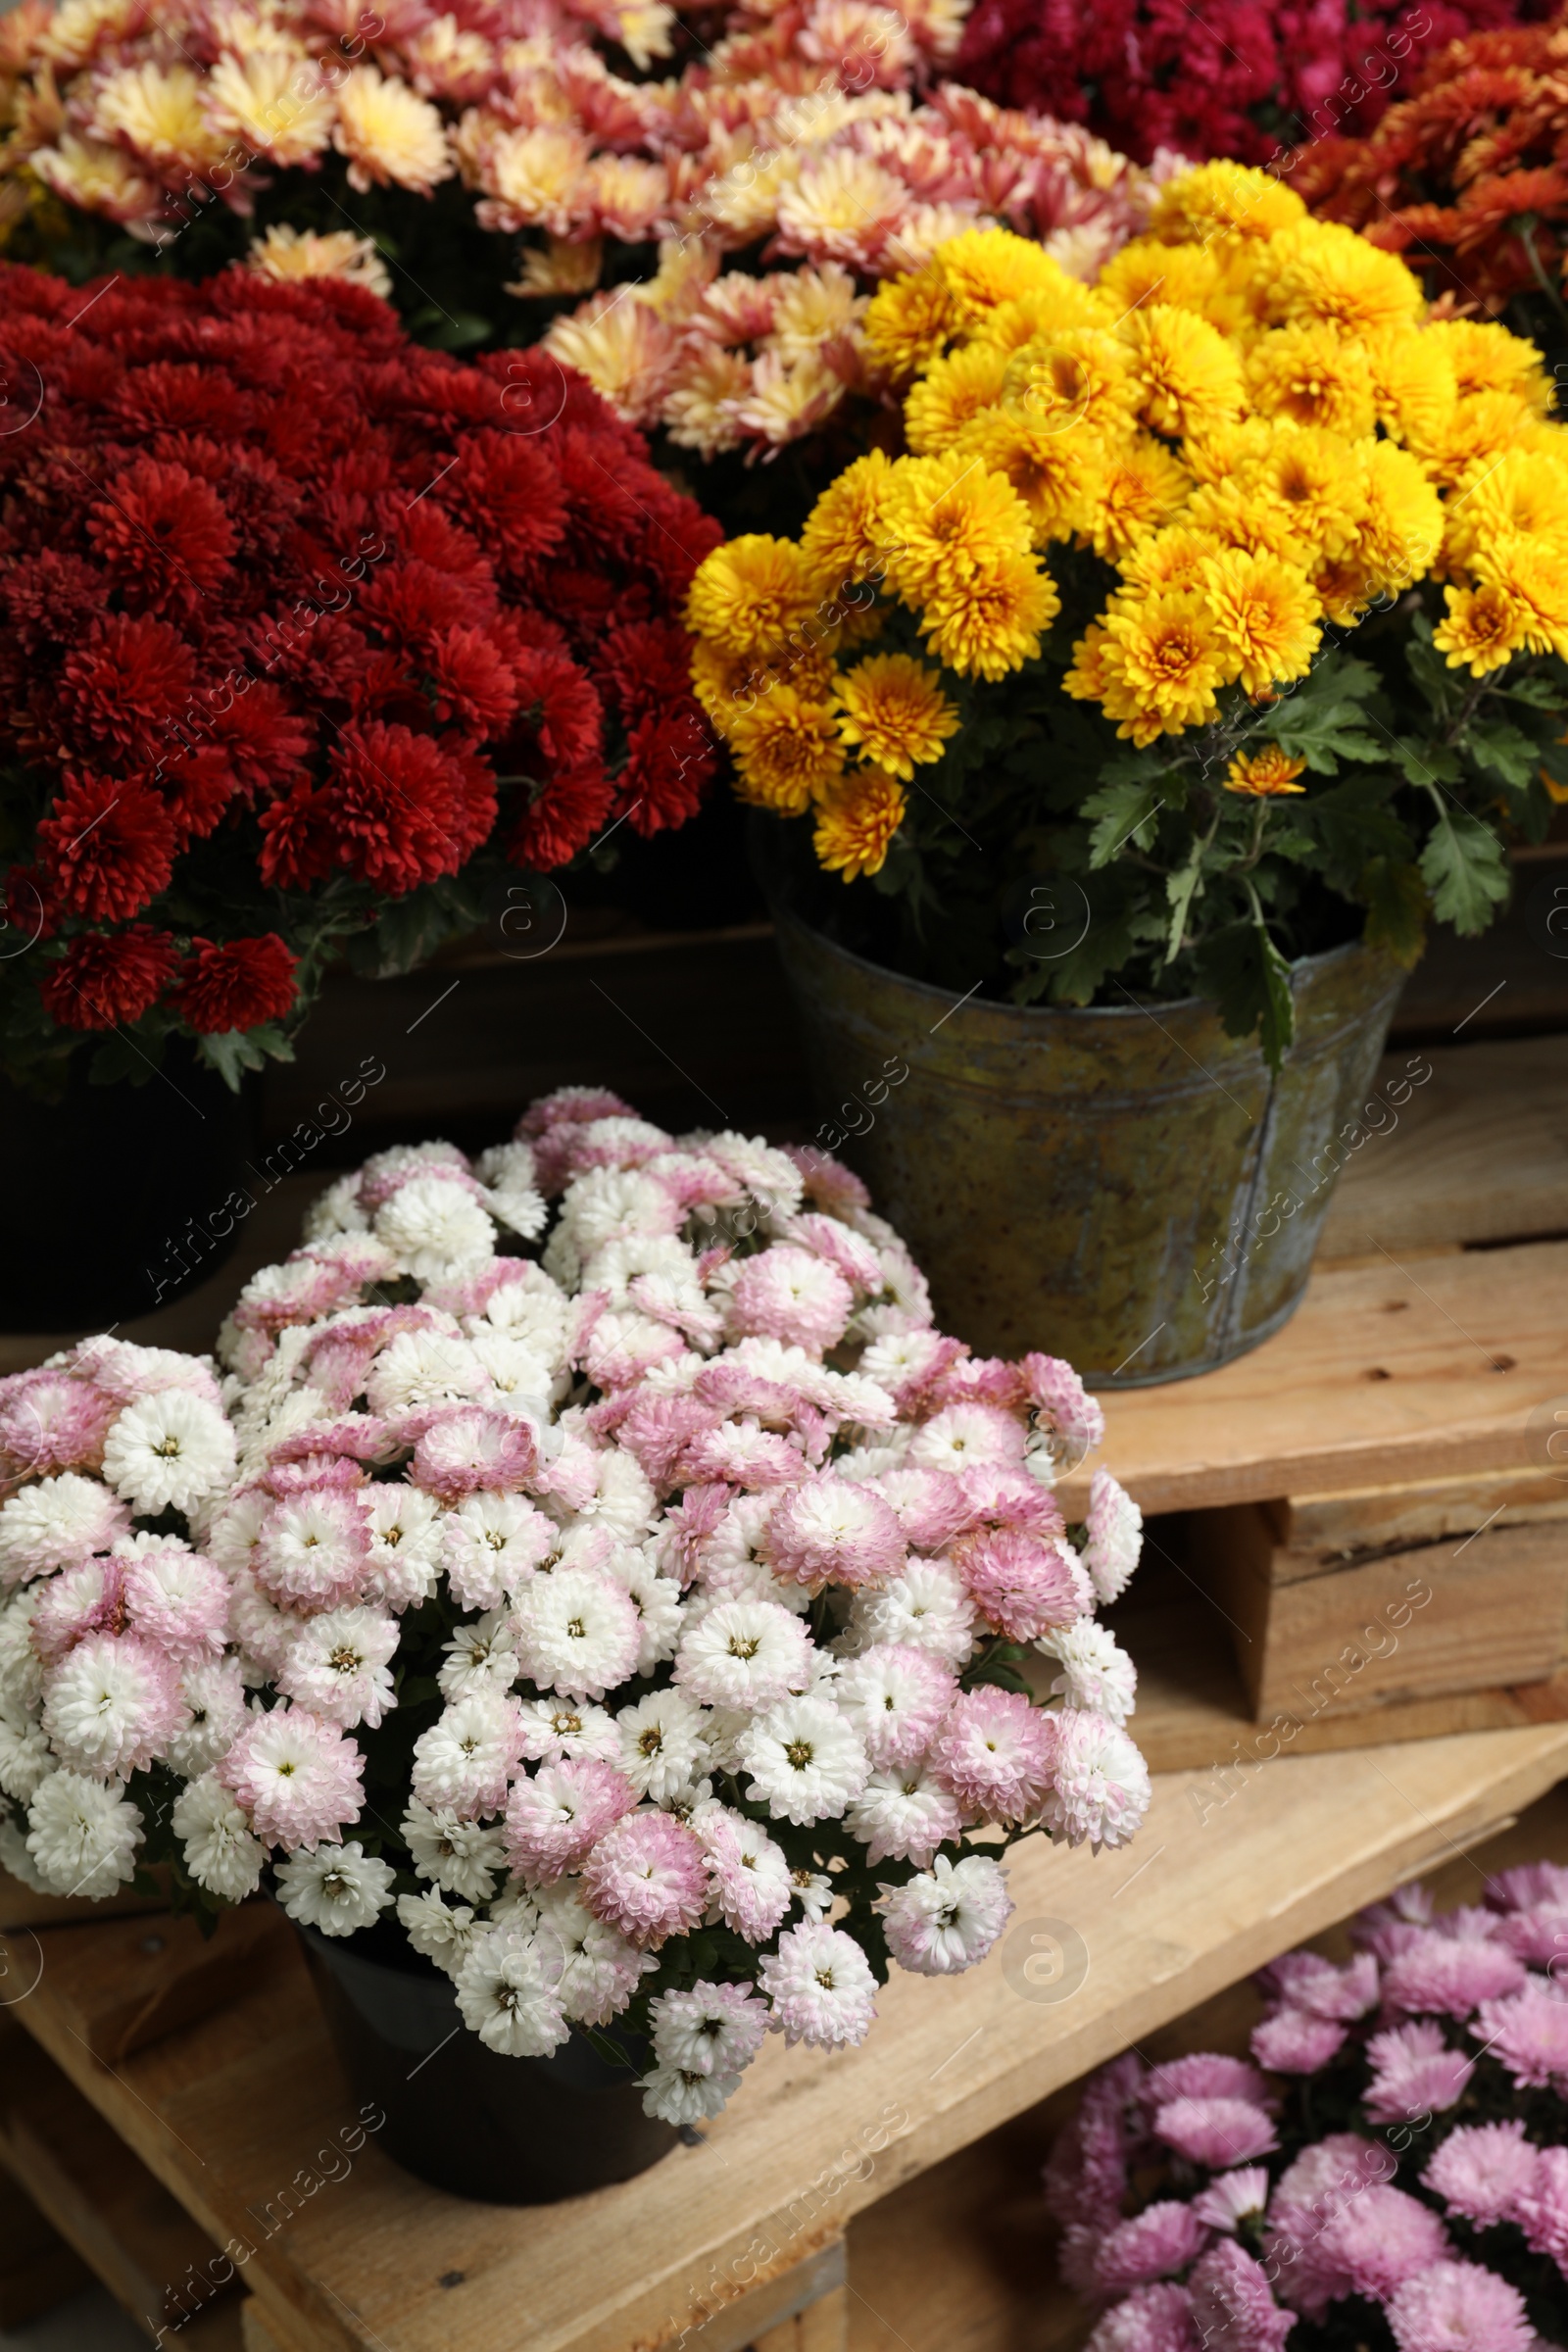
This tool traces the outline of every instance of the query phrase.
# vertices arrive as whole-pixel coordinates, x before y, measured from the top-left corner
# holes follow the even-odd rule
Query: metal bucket
[[[1277,1331],[1298,1304],[1339,1169],[1348,1155],[1405,973],[1391,957],[1354,943],[1300,961],[1291,969],[1298,1034],[1276,1081],[1254,1041],[1230,1038],[1207,1000],[1090,1009],[1021,1007],[953,995],[873,964],[824,937],[781,903],[775,906],[779,949],[794,990],[823,1124],[816,1137],[861,1172],[929,1279],[938,1322],[988,1354],[1040,1348],[1067,1357],[1093,1388],[1138,1387],[1194,1375],[1227,1362]]]

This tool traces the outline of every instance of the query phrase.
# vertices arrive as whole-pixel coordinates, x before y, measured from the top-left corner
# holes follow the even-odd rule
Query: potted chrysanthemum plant
[[[935,1330],[917,1267],[840,1163],[723,1133],[671,1138],[609,1096],[571,1088],[532,1105],[514,1138],[470,1164],[450,1145],[383,1152],[322,1196],[302,1248],[247,1284],[220,1339],[238,1467],[201,1531],[233,1588],[228,1636],[249,1704],[165,1810],[164,1858],[183,1898],[208,1911],[268,1886],[298,1924],[351,2077],[387,2111],[383,2143],[407,2166],[463,2193],[532,2202],[635,2172],[727,2099],[769,2030],[822,2048],[862,2040],[891,1966],[941,1976],[983,1960],[1009,1914],[1003,1851],[1029,1831],[1114,1846],[1133,1835],[1150,1796],[1147,1771],[1125,1728],[1135,1676],[1094,1612],[1124,1586],[1140,1550],[1137,1509],[1097,1470],[1086,1526],[1067,1529],[1052,1485],[1102,1434],[1098,1409],[1062,1361],[981,1359]]]
[[[1218,2344],[1236,2352],[1535,2352],[1568,2343],[1568,2016],[1560,1975],[1568,1945],[1568,1868],[1547,1861],[1507,1870],[1486,1885],[1483,1903],[1439,1915],[1424,1887],[1407,1887],[1352,1924],[1353,1959],[1342,1966],[1309,1949],[1290,1953],[1261,1974],[1267,2012],[1250,2038],[1254,2061],[1205,2051],[1152,2067],[1131,2053],[1094,2077],[1045,2169],[1048,2202],[1062,2230],[1061,2274],[1098,2316],[1085,2352],[1193,2352]]]
[[[1160,191],[1152,225],[1085,286],[1004,229],[969,231],[872,298],[867,344],[906,383],[906,456],[866,455],[822,492],[798,541],[747,535],[713,552],[693,582],[694,680],[759,819],[822,1102],[826,1147],[846,1140],[928,1271],[943,1320],[991,1348],[1050,1328],[1094,1384],[1164,1379],[1227,1359],[1291,1313],[1403,977],[1431,917],[1476,933],[1508,895],[1507,841],[1543,838],[1564,762],[1568,448],[1536,349],[1495,324],[1433,318],[1404,264],[1344,228],[1311,220],[1296,194],[1264,173],[1209,163]]]
[[[0,961],[0,1052],[13,1138],[2,1199],[12,1250],[0,1313],[11,1328],[54,1330],[144,1312],[189,1214],[207,1223],[241,1175],[224,1091],[290,1046],[334,958],[375,975],[408,969],[483,917],[489,894],[570,861],[624,816],[628,832],[655,833],[692,815],[713,767],[712,750],[688,685],[680,598],[718,528],[652,468],[642,442],[559,362],[536,353],[464,363],[411,344],[385,303],[340,282],[289,288],[232,270],[203,284],[111,279],[84,291],[20,267],[0,270],[7,426],[0,438],[0,675],[6,684],[0,765],[6,926]],[[111,1218],[96,1197],[94,1116],[122,1149],[126,1182]]]

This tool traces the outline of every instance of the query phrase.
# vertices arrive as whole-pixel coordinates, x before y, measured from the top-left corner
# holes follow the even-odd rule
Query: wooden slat
[[[1189,1381],[1104,1396],[1106,1438],[1099,1455],[1149,1513],[1502,1470],[1554,1467],[1546,1448],[1556,1402],[1568,1413],[1568,1243],[1549,1243],[1348,1268],[1316,1272],[1298,1314],[1271,1341],[1219,1370]],[[1069,1518],[1085,1504],[1090,1465],[1062,1486]]]
[[[93,1967],[88,1931],[44,1934],[47,1969],[24,2021],[217,2240],[246,2237],[245,2282],[296,2319],[301,2344],[433,2352],[658,2352],[710,2310],[716,2280],[772,2280],[840,2236],[857,2213],[1217,1989],[1530,1801],[1568,1771],[1568,1727],[1549,1726],[1277,1763],[1221,1788],[1206,1774],[1163,1776],[1137,1848],[1098,1857],[1030,1841],[1011,1860],[1017,1924],[985,1965],[955,1981],[895,1979],[864,2047],[832,2055],[768,2045],[737,2099],[696,2147],[682,2146],[638,2180],[553,2208],[505,2210],[442,2198],[396,2171],[369,2138],[337,2181],[321,2180],[291,2213],[283,2210],[288,2183],[309,2178],[356,2116],[296,1956],[228,2010],[103,2071],[61,2021]],[[1018,1970],[1046,1936],[1085,1955],[1066,1998],[1036,1999]]]
[[[0,2160],[0,2330],[15,2329],[82,2290],[90,2283],[92,2274]]]

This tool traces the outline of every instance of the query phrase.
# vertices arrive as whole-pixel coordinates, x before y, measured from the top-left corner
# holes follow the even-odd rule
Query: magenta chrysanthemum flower
[[[1233,2238],[1225,2238],[1200,2256],[1188,2281],[1198,2341],[1220,2352],[1281,2352],[1297,2316],[1276,2304],[1267,2274]]]
[[[314,1610],[333,1608],[357,1596],[365,1579],[371,1539],[368,1512],[358,1494],[325,1486],[276,1500],[263,1525],[252,1551],[252,1572],[259,1587],[278,1604]]]
[[[1176,2099],[1237,2099],[1269,2112],[1277,2104],[1262,2074],[1246,2060],[1218,2053],[1199,2052],[1152,2068],[1143,2090],[1144,2105],[1152,2111]]]
[[[1166,2199],[1153,2202],[1138,2215],[1113,2227],[1099,2242],[1094,2253],[1094,2278],[1098,2293],[1108,2298],[1134,2286],[1174,2275],[1186,2269],[1205,2247],[1209,2234],[1188,2202]]]
[[[1102,2317],[1085,2345],[1085,2352],[1199,2352],[1200,2342],[1191,2314],[1191,2297],[1186,2287],[1167,2280],[1137,2288]]]
[[[514,1781],[508,1795],[504,1833],[507,1857],[529,1886],[550,1885],[565,1873],[579,1871],[596,1842],[613,1823],[634,1809],[638,1797],[628,1782],[606,1762],[586,1758],[544,1766],[532,1777]]]
[[[1553,2087],[1568,2094],[1568,1994],[1554,1982],[1531,1978],[1517,1993],[1483,2004],[1469,2032],[1499,2059],[1519,2083],[1527,2087]]]
[[[1269,2116],[1247,2100],[1221,2097],[1200,2098],[1176,2098],[1156,2110],[1152,2127],[1156,2136],[1182,2156],[1212,2171],[1246,2163],[1274,2149],[1279,2144]]]
[[[930,1769],[938,1784],[948,1788],[967,1811],[981,1819],[1021,1822],[1037,1817],[1052,1792],[1052,1777],[1057,1756],[1059,1719],[1041,1713],[1022,1695],[988,1686],[956,1698],[932,1744]]]
[[[825,2047],[863,2042],[875,2015],[875,1980],[859,1944],[850,1936],[824,1922],[806,1922],[783,1933],[774,1951],[764,1956],[759,1970],[759,1987],[770,2000],[773,2024],[784,2033],[787,2043]]]
[[[1440,2219],[1406,2192],[1374,2182],[1347,2201],[1323,2226],[1321,2249],[1323,2258],[1344,2270],[1350,2291],[1386,2302],[1401,2283],[1449,2254],[1448,2242]]]
[[[868,1489],[829,1475],[803,1482],[780,1496],[769,1516],[765,1544],[768,1558],[777,1575],[810,1588],[831,1582],[857,1588],[897,1576],[906,1557],[906,1543],[892,1508]]]
[[[955,1548],[955,1557],[968,1593],[990,1625],[1014,1641],[1027,1642],[1073,1621],[1093,1607],[1093,1592],[1077,1558],[1062,1542],[1041,1539],[1017,1529],[1002,1528],[960,1540]]]
[[[1568,2147],[1557,2145],[1539,2150],[1532,2182],[1515,2197],[1515,2214],[1532,2251],[1548,2256],[1568,2278]]]
[[[841,1340],[854,1309],[855,1296],[850,1284],[835,1266],[809,1250],[779,1243],[745,1261],[731,1293],[731,1313],[738,1332],[770,1337],[819,1355]]]
[[[534,1477],[541,1464],[537,1439],[531,1423],[477,1406],[458,1406],[446,1411],[426,1429],[416,1446],[410,1475],[416,1486],[450,1503],[480,1491],[515,1493]]]
[[[1499,1941],[1456,1937],[1435,1929],[1423,1933],[1388,1962],[1384,1969],[1382,1990],[1387,2007],[1396,2012],[1423,2014],[1435,2012],[1460,2019],[1470,2016],[1481,2003],[1517,1991],[1526,1979],[1524,1965]]]
[[[1505,2279],[1475,2264],[1443,2260],[1403,2282],[1388,2300],[1386,2317],[1398,2352],[1529,2352],[1540,2340],[1529,2321],[1522,2296]]]
[[[251,1719],[216,1771],[249,1815],[255,1835],[269,1845],[297,1849],[336,1839],[342,1828],[360,1819],[364,1759],[356,1742],[337,1726],[297,1707],[280,1706]]]
[[[593,1911],[641,1948],[656,1949],[672,1935],[688,1932],[700,1923],[708,1902],[708,1876],[702,1839],[669,1814],[650,1809],[625,1815],[606,1832],[588,1858],[583,1873],[585,1898]]]
[[[1313,2074],[1332,2060],[1347,2039],[1348,2029],[1329,2020],[1298,2010],[1288,2004],[1253,2028],[1250,2045],[1259,2064],[1275,2072],[1291,2074]]]
[[[1371,2037],[1366,2050],[1373,2073],[1365,2100],[1367,2116],[1376,2124],[1410,2120],[1429,2111],[1440,2112],[1457,2103],[1474,2072],[1474,2061],[1447,2047],[1442,2029],[1434,2020],[1417,2020]]]
[[[1360,1954],[1343,1969],[1312,1951],[1297,1951],[1281,1957],[1258,1973],[1257,1982],[1264,1989],[1280,1997],[1295,2008],[1324,2019],[1348,2022],[1366,2014],[1376,2005],[1379,1994],[1379,1968],[1371,1954]]]
[[[1444,2199],[1449,2209],[1483,2228],[1513,2217],[1517,2199],[1534,2185],[1539,2151],[1526,2139],[1524,2123],[1516,2120],[1480,2126],[1462,2126],[1453,2131],[1428,2163],[1424,2177],[1426,2186]]]
[[[1042,1811],[1046,1827],[1074,1845],[1087,1840],[1096,1848],[1124,1845],[1140,1827],[1152,1800],[1152,1788],[1146,1761],[1128,1734],[1102,1716],[1067,1706],[1053,1716],[1056,1737],[1052,1768],[1053,1787]]]
[[[1260,2164],[1221,2174],[1193,2199],[1194,2213],[1211,2230],[1233,2235],[1242,2220],[1261,2216],[1266,2208],[1269,2188],[1267,2169]]]

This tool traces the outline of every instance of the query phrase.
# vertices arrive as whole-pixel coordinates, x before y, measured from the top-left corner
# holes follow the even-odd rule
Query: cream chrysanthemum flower
[[[250,246],[246,265],[257,273],[280,282],[332,277],[358,284],[386,300],[390,298],[393,282],[372,238],[345,230],[322,233],[296,230],[286,224],[273,224]]]
[[[347,75],[338,93],[338,122],[334,131],[334,146],[349,159],[349,183],[363,194],[372,185],[396,184],[425,194],[454,172],[454,161],[438,111],[404,83],[383,76],[373,65],[360,65]]]
[[[225,145],[224,136],[211,125],[203,101],[204,82],[190,67],[176,64],[165,69],[149,61],[137,67],[123,67],[108,74],[95,93],[90,128],[101,138],[122,140],[162,170],[200,169],[218,162]]]
[[[301,55],[283,45],[273,49],[253,50],[242,57],[226,51],[215,62],[207,81],[207,101],[214,127],[283,168],[306,163],[329,146],[337,114],[336,100],[326,84],[318,78]]]

